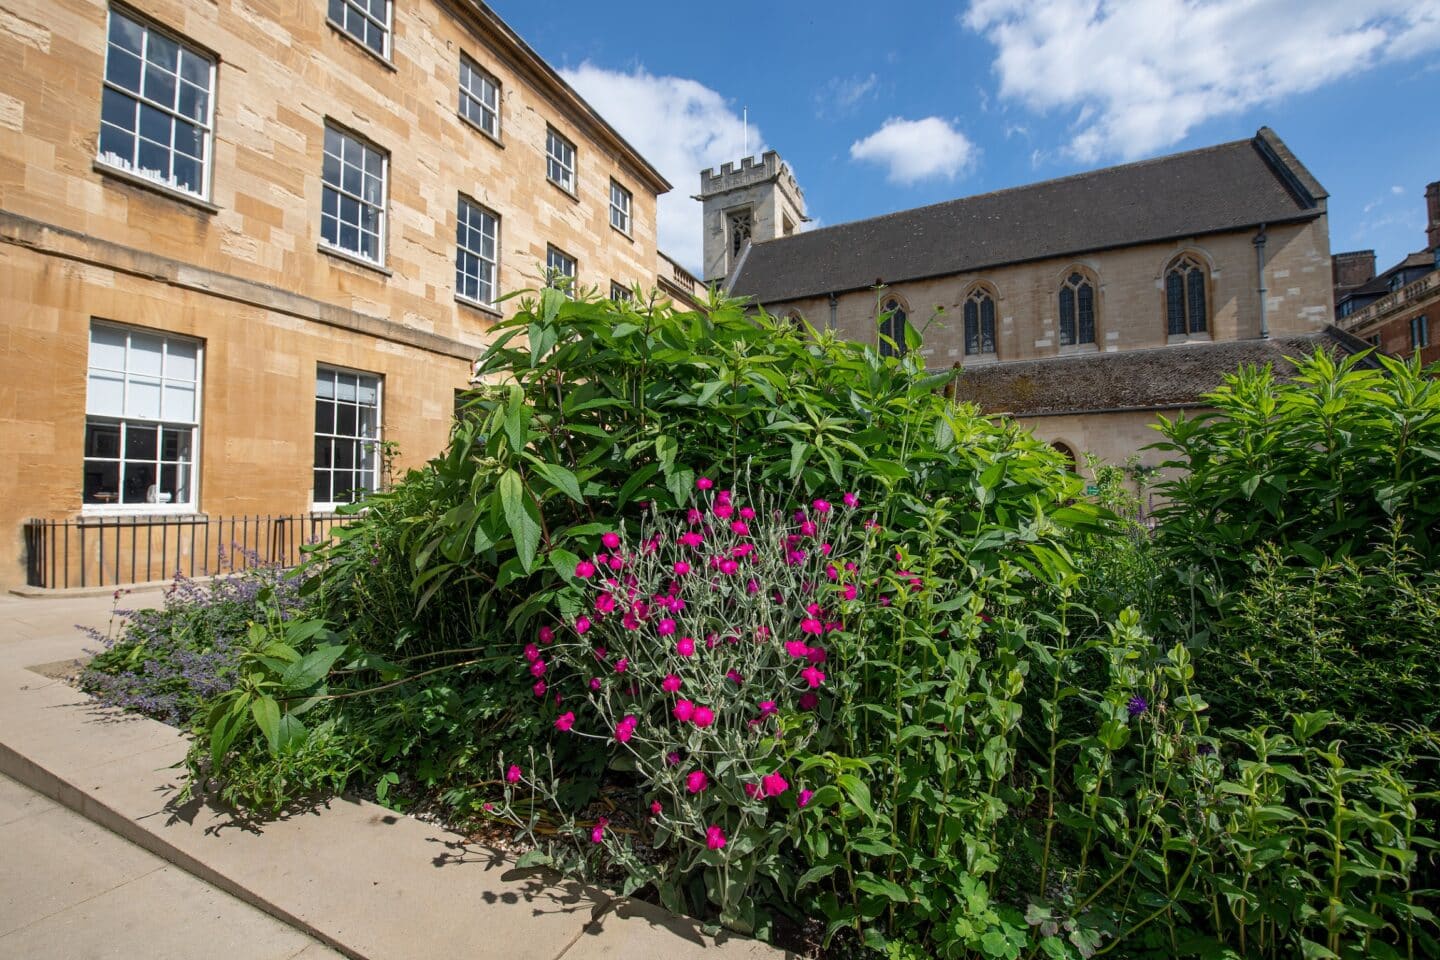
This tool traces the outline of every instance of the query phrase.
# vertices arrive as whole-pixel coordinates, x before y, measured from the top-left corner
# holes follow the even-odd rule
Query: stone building
[[[853,338],[877,343],[882,353],[905,352],[907,325],[923,332],[922,354],[931,368],[958,367],[957,395],[978,402],[988,412],[1013,416],[1074,457],[1086,451],[1120,464],[1157,438],[1150,428],[1158,412],[1201,408],[1200,397],[1244,359],[1265,360],[1312,343],[1347,351],[1358,345],[1332,328],[1331,271],[1325,190],[1272,130],[1264,127],[1249,139],[786,236],[786,217],[804,214],[803,197],[785,165],[774,155],[701,173],[701,197],[705,205],[706,280],[724,277],[726,289],[780,315],[795,315]]]
[[[494,322],[515,306],[496,297],[562,273],[602,293],[684,283],[656,248],[656,197],[671,185],[490,9],[476,0],[311,0],[279,5],[219,0],[12,0],[0,14],[0,285],[7,304],[0,342],[0,588],[33,580],[50,585],[150,579],[215,568],[216,551],[242,538],[219,527],[226,517],[285,514],[291,520],[246,522],[245,545],[263,553],[315,535],[319,517],[381,483],[390,450],[395,471],[422,462],[445,444],[455,401]]]
[[[1426,248],[1410,254],[1377,277],[1373,250],[1335,256],[1335,292],[1337,324],[1383,352],[1406,359],[1418,353],[1425,364],[1440,360],[1440,180],[1429,184],[1425,192],[1427,220]]]

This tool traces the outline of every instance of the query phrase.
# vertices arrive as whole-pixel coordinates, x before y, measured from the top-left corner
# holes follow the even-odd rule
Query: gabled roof
[[[1328,194],[1269,128],[1262,128],[1253,138],[1010,189],[968,197],[752,244],[729,282],[729,292],[768,305],[795,299],[868,288],[881,278],[885,284],[973,271],[1001,265],[1313,218],[1323,215]]]
[[[1288,358],[1308,355],[1318,347],[1340,356],[1355,354],[1370,348],[1365,342],[1331,325],[1323,330],[1312,334],[1273,338],[1179,344],[1147,349],[998,363],[963,370],[956,382],[956,399],[976,403],[985,413],[1032,417],[1087,413],[1192,408],[1203,406],[1202,395],[1219,387],[1226,375],[1236,372],[1242,364],[1271,364],[1279,379],[1290,379],[1297,370]],[[1372,356],[1361,364],[1378,367]]]

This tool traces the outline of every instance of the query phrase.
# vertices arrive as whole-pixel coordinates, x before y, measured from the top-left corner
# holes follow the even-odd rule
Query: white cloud
[[[1392,185],[1390,189],[1391,194],[1398,196],[1403,194],[1404,190],[1403,186],[1397,185]]]
[[[866,76],[840,77],[832,77],[815,96],[818,115],[823,118],[828,115],[843,115],[851,112],[863,101],[872,97],[878,91],[879,77],[873,72]]]
[[[893,183],[906,185],[933,178],[951,179],[969,169],[976,157],[977,149],[965,135],[942,118],[932,116],[917,120],[908,120],[897,117],[888,118],[879,129],[867,137],[852,144],[850,151],[852,159],[880,164],[888,168],[886,177]]]
[[[565,79],[675,186],[670,193],[660,196],[657,227],[659,248],[699,276],[702,257],[702,213],[700,204],[690,198],[698,190],[700,170],[740,159],[744,152],[745,133],[740,113],[717,92],[689,78],[652,75],[641,67],[629,72],[607,70],[585,61],[577,68],[561,70]],[[749,150],[754,155],[767,149],[759,128],[752,122],[749,129]]]
[[[1087,163],[1105,156],[1139,157],[1178,142],[1195,126],[1211,118],[1275,102],[1374,67],[1382,61],[1410,57],[1440,49],[1440,0],[1088,0],[972,0],[961,22],[994,42],[1001,95],[1038,111],[1075,110],[1068,150]]]

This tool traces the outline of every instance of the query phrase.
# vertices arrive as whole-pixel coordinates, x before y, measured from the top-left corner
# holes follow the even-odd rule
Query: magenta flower
[[[845,506],[849,508],[854,508],[858,506],[860,501],[859,500],[858,495],[852,492],[848,492],[843,495],[842,500]]]
[[[506,772],[506,782],[513,784],[519,782],[522,776],[522,772],[518,765],[511,765]]]
[[[832,581],[838,580],[839,572],[837,568],[832,564],[827,564],[825,568],[825,574],[828,579]]]
[[[673,568],[674,572],[677,576],[683,576],[689,573],[691,569],[690,563],[680,561],[675,563]]]
[[[856,585],[853,583],[848,583],[844,585],[842,595],[845,600],[855,600],[858,595],[858,591]]]
[[[620,555],[611,555],[608,560],[609,568],[615,571],[619,571],[624,567],[625,561]]]
[[[687,636],[682,638],[677,642],[675,647],[677,654],[683,657],[689,657],[694,655],[695,651],[695,642],[693,638]]]
[[[612,550],[617,549],[620,545],[621,539],[617,532],[608,532],[602,535],[602,542],[605,547]]]
[[[820,620],[813,617],[807,617],[801,621],[800,628],[802,632],[819,636],[822,632],[822,625]]]
[[[727,520],[734,514],[734,509],[728,502],[722,502],[713,509],[713,512],[718,519]]]
[[[788,655],[794,658],[801,659],[805,658],[808,654],[809,648],[805,642],[800,640],[794,640],[785,642],[785,648]]]
[[[593,691],[598,691],[601,689],[602,683],[599,677],[594,677],[589,682],[589,688]]]
[[[679,537],[679,541],[682,545],[694,548],[702,545],[704,541],[703,535],[697,532],[690,531],[683,534]]]
[[[703,519],[703,514],[698,508],[692,507],[687,512],[687,522],[692,525],[700,524]]]
[[[660,815],[662,811],[662,804],[658,801],[654,801],[650,806],[651,813],[656,816]]]
[[[680,755],[676,752],[672,751],[666,754],[666,761],[669,766],[677,766],[681,761]]]
[[[532,687],[532,691],[536,697],[542,697],[546,694],[548,687],[544,680],[538,680]]]
[[[776,797],[781,795],[789,789],[789,783],[778,773],[770,773],[761,778],[761,796]]]
[[[695,706],[692,719],[695,725],[702,728],[710,726],[714,720],[714,713],[710,708],[703,706]]]
[[[767,700],[759,702],[759,707],[762,717],[767,717],[778,712],[778,704],[774,701]]]
[[[816,667],[812,665],[801,671],[801,675],[812,689],[820,686],[825,680],[825,674]]]
[[[753,553],[755,548],[753,543],[743,543],[732,548],[731,552],[731,556],[737,560],[749,556]]]
[[[818,530],[817,525],[812,521],[807,520],[801,523],[800,527],[801,535],[814,537]]]
[[[544,626],[539,629],[538,636],[540,643],[547,645],[552,643],[554,639],[554,632],[552,628],[548,626]]]
[[[633,715],[626,715],[617,725],[615,731],[615,736],[616,740],[622,743],[628,742],[631,738],[635,729],[638,724],[637,718]]]
[[[807,806],[813,796],[813,791],[806,789],[801,789],[798,795],[797,806],[803,808]]]
[[[622,658],[616,662],[613,669],[618,673],[625,673],[628,669],[628,659]]]
[[[696,480],[696,486],[698,489],[703,491],[711,489],[713,486],[713,481],[706,477],[701,477]]]
[[[576,720],[574,712],[566,712],[558,717],[554,724],[557,729],[563,732],[567,732],[571,730]]]
[[[748,798],[755,799],[760,793],[760,789],[756,784],[750,783],[746,783],[742,785],[743,791]]]
[[[718,850],[723,848],[727,843],[725,835],[719,826],[712,824],[708,829],[706,835],[706,840],[707,848],[713,850]]]
[[[701,770],[696,770],[689,773],[686,778],[686,786],[688,791],[693,794],[697,794],[705,791],[708,787],[709,783],[707,775]]]
[[[592,624],[589,618],[582,615],[575,622],[575,632],[582,635],[590,629]]]
[[[738,686],[743,684],[743,676],[738,671],[731,669],[726,674],[727,678]]]
[[[726,558],[719,563],[719,568],[722,574],[729,575],[733,575],[739,571],[739,563],[735,559]]]
[[[673,673],[665,675],[661,685],[663,690],[668,693],[674,693],[680,690],[682,683],[681,678]]]
[[[736,520],[731,522],[730,527],[731,532],[738,536],[744,536],[749,534],[750,530],[748,524],[742,520]]]
[[[742,519],[747,521],[755,519],[756,514],[754,509],[748,506],[740,508],[739,514]]]
[[[587,579],[595,575],[596,569],[595,564],[589,561],[582,560],[577,563],[575,570],[575,575],[583,579]]]
[[[633,611],[626,613],[622,619],[622,624],[625,629],[634,631],[639,628],[641,622],[638,616]]]
[[[657,625],[657,632],[664,637],[672,634],[676,631],[676,624],[673,619],[665,618],[659,621]]]
[[[673,709],[673,713],[677,720],[681,722],[688,722],[692,720],[696,709],[694,703],[686,699],[682,699],[677,701]]]
[[[530,664],[529,672],[536,678],[542,677],[546,671],[546,662],[542,659],[537,659]]]
[[[602,593],[596,599],[594,603],[594,607],[600,614],[607,614],[613,612],[616,607],[616,601],[614,596],[609,593]]]
[[[812,692],[807,692],[798,697],[798,706],[803,710],[810,711],[818,708],[819,699],[817,695]]]
[[[599,844],[603,842],[605,828],[608,824],[608,819],[604,817],[600,817],[596,822],[591,831],[590,838],[592,843]]]
[[[540,652],[538,647],[534,643],[526,645],[523,652],[526,660],[532,663],[540,658]]]
[[[831,504],[827,501],[823,499],[817,499],[812,503],[812,507],[816,513],[823,515],[829,513],[831,509]]]

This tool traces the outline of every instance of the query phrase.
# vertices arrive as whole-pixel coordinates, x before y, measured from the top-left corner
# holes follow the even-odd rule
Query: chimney
[[[1361,250],[1363,251],[1342,252],[1332,256],[1333,286],[1349,288],[1365,283],[1375,277],[1376,256],[1374,250]]]
[[[1427,242],[1430,249],[1440,251],[1440,180],[1427,185],[1425,194],[1428,217]]]

